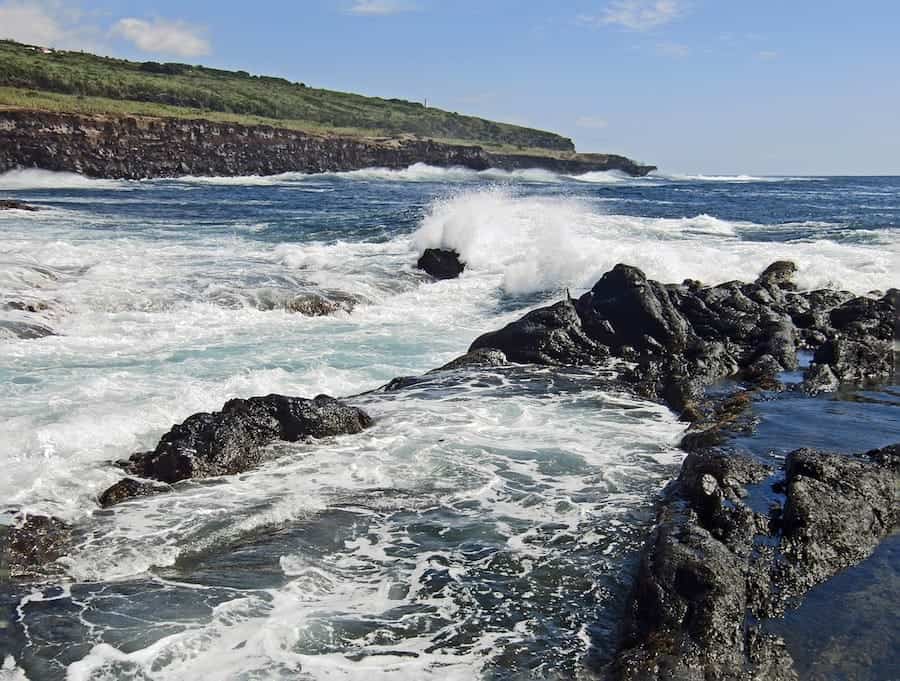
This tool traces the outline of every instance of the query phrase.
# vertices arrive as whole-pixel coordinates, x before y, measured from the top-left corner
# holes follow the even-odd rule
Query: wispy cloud
[[[756,53],[758,59],[765,61],[769,61],[774,60],[780,57],[780,52],[773,50],[763,50]]]
[[[631,30],[644,31],[667,24],[679,17],[684,11],[684,5],[682,0],[614,0],[598,15],[579,17],[582,22],[598,25],[614,25]]]
[[[355,0],[353,4],[347,11],[352,14],[373,16],[384,16],[396,14],[404,12],[412,11],[416,8],[413,4],[399,0]]]
[[[183,22],[160,19],[147,20],[129,17],[119,20],[111,30],[111,34],[125,39],[144,52],[185,57],[205,56],[211,52],[211,46],[208,40],[203,37],[204,29],[189,25]]]
[[[685,58],[690,54],[691,50],[689,46],[684,44],[671,42],[663,42],[657,44],[655,47],[656,53],[661,56],[672,58]]]
[[[596,116],[581,116],[576,121],[576,126],[580,128],[589,129],[604,129],[608,127],[608,121],[602,117]]]
[[[99,30],[85,22],[81,12],[57,2],[23,1],[11,0],[0,4],[0,38],[16,40],[20,42],[63,49],[95,49]]]

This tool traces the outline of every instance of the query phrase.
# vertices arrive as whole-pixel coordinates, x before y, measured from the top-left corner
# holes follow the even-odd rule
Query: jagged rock
[[[163,435],[155,450],[136,454],[121,464],[130,474],[171,484],[181,480],[239,473],[256,466],[262,459],[266,445],[276,440],[294,442],[303,439],[358,433],[371,424],[371,418],[363,411],[325,395],[311,399],[270,395],[263,397],[229,400],[220,412],[195,414]],[[121,500],[124,489],[113,491],[111,487],[100,496],[112,495]]]
[[[419,259],[417,263],[418,269],[424,270],[433,277],[437,279],[453,279],[458,277],[465,269],[465,264],[460,260],[459,255],[455,250],[449,250],[433,248],[428,248]]]
[[[828,364],[811,364],[804,374],[804,380],[802,384],[802,389],[809,394],[813,395],[825,392],[833,392],[837,390],[839,386],[839,379],[836,377]]]
[[[128,499],[152,495],[167,491],[171,489],[168,485],[164,485],[154,482],[137,480],[132,478],[124,478],[107,489],[99,496],[98,501],[102,508],[106,508]]]
[[[583,295],[578,301],[577,310],[583,320],[585,329],[591,338],[616,350],[627,346],[639,350],[662,351],[679,351],[687,346],[690,331],[688,323],[675,307],[669,290],[657,282],[650,280],[637,268],[619,264],[602,276],[590,292]]]
[[[845,568],[855,564],[870,555],[881,539],[893,529],[900,515],[896,492],[899,477],[896,456],[898,445],[854,457],[803,449],[792,452],[786,462],[787,502],[784,509],[782,550],[790,570],[790,584],[792,591],[802,593]]]
[[[877,299],[855,297],[847,292],[824,290],[802,293],[794,292],[793,277],[797,267],[786,260],[771,264],[754,283],[728,282],[707,288],[693,281],[678,285],[664,285],[647,278],[640,269],[620,264],[607,273],[570,309],[570,300],[532,312],[503,329],[477,338],[471,349],[493,347],[502,350],[511,361],[553,364],[589,364],[606,360],[609,354],[633,364],[622,375],[638,394],[666,402],[679,413],[698,400],[705,386],[721,378],[742,373],[743,378],[766,388],[780,388],[776,374],[798,368],[798,349],[813,349],[815,364],[824,365],[841,381],[860,381],[892,375],[895,355],[892,340],[897,330],[896,294]]]
[[[817,364],[827,364],[838,378],[844,381],[858,382],[888,376],[892,373],[894,364],[893,340],[881,340],[870,337],[864,340],[856,340],[845,337],[837,337],[824,342],[815,352],[813,362]]]
[[[773,389],[781,386],[777,378],[784,369],[780,363],[770,354],[764,354],[756,359],[740,373],[743,378],[766,389]]]
[[[688,455],[663,504],[656,526],[643,551],[632,602],[627,615],[620,653],[604,671],[604,679],[639,681],[695,679],[699,681],[790,680],[798,678],[781,640],[761,634],[748,614],[755,618],[779,613],[786,598],[798,598],[815,585],[868,556],[880,540],[892,531],[899,517],[894,494],[900,462],[900,444],[853,457],[805,450],[791,452],[786,463],[786,502],[781,521],[773,526],[770,518],[755,512],[745,504],[746,485],[762,483],[772,472],[748,457],[711,451]],[[770,545],[780,541],[780,552]]]
[[[584,331],[581,320],[572,301],[566,300],[550,306],[534,310],[500,330],[482,335],[472,343],[469,352],[481,349],[493,349],[501,351],[509,361],[524,363],[553,364],[552,365],[597,363],[608,357],[608,350],[591,339]]]
[[[40,210],[39,208],[16,200],[0,200],[0,210],[22,210],[31,212],[35,212]]]
[[[20,579],[42,573],[46,567],[67,553],[72,537],[72,527],[58,518],[40,515],[22,515],[16,517],[12,525],[0,527],[0,584],[5,578]]]
[[[499,350],[491,348],[481,348],[469,352],[428,373],[453,370],[472,367],[491,367],[504,366],[509,364],[508,360],[503,352]]]
[[[797,271],[797,265],[790,261],[776,261],[769,265],[760,275],[757,280],[757,283],[765,286],[773,286],[787,290],[793,290],[797,287],[794,282],[794,277]]]

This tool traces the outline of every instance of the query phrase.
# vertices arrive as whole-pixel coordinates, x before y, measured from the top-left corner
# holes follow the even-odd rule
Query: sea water
[[[573,677],[586,662],[609,655],[655,495],[679,468],[682,425],[665,408],[613,390],[603,371],[517,367],[436,375],[404,392],[375,391],[395,376],[420,374],[464,353],[473,339],[565,294],[578,295],[618,261],[634,265],[662,281],[752,279],[773,259],[793,259],[801,288],[838,287],[862,294],[900,285],[900,179],[663,176],[634,179],[610,172],[568,177],[543,171],[485,172],[417,166],[398,171],[376,169],[324,175],[115,181],[29,170],[0,175],[1,194],[41,206],[41,212],[0,211],[0,523],[17,512],[48,513],[74,523],[77,539],[50,583],[0,586],[0,678],[57,679],[536,679]],[[175,492],[100,510],[95,496],[123,475],[109,462],[154,447],[162,433],[194,412],[217,410],[229,398],[274,393],[305,396],[331,393],[367,410],[376,422],[363,434],[304,444],[275,444],[263,466],[242,475],[180,484]],[[878,396],[879,416],[838,442],[844,449],[887,444],[897,431],[897,401]],[[414,267],[426,247],[455,248],[469,265],[459,280],[435,282]],[[289,312],[287,302],[306,293],[353,299],[355,309],[315,318]],[[771,448],[799,446],[804,431],[773,433]],[[20,338],[25,324],[53,330],[44,338]]]

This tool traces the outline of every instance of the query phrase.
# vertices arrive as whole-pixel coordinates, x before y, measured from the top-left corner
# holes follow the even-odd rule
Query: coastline
[[[144,179],[190,175],[207,176],[272,175],[288,172],[339,172],[375,167],[402,169],[419,162],[439,167],[463,167],[475,170],[536,168],[571,174],[615,170],[638,178],[657,169],[618,155],[562,153],[545,155],[536,153],[493,153],[477,145],[452,144],[411,137],[389,138],[360,138],[327,134],[316,134],[264,125],[254,126],[189,119],[77,114],[24,109],[1,109],[0,114],[0,173],[24,167],[78,173],[89,177],[109,179]]]

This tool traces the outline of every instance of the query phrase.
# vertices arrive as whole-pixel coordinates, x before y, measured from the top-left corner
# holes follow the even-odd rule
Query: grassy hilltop
[[[314,88],[280,78],[252,75],[243,71],[228,71],[178,63],[134,62],[77,52],[57,51],[50,52],[11,41],[0,41],[0,106],[95,114],[125,114],[195,118],[247,124],[265,124],[292,129],[370,137],[410,135],[444,141],[472,143],[507,151],[573,152],[572,140],[553,133],[449,112],[405,100],[378,98]]]

